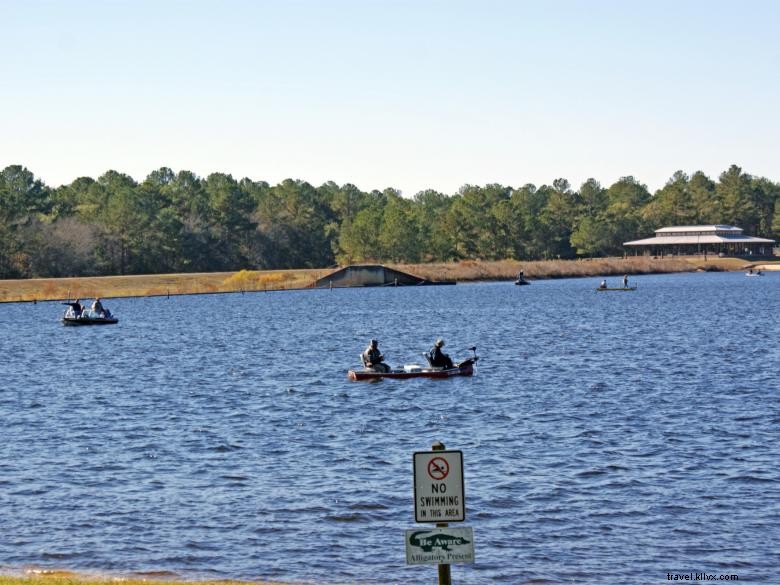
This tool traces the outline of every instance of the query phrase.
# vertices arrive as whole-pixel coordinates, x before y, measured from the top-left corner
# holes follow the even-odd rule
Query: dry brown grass
[[[644,256],[621,258],[617,257],[583,260],[558,260],[522,262],[513,260],[491,261],[463,261],[455,263],[435,263],[419,265],[397,264],[392,267],[434,281],[453,281],[508,280],[515,279],[519,271],[523,271],[526,278],[535,279],[605,276],[628,274],[643,274],[681,272],[688,272],[698,270],[742,270],[747,265],[743,260],[736,258],[721,258],[709,256],[706,261],[701,257],[670,257],[659,259]]]
[[[0,302],[13,302],[94,298],[98,296],[105,298],[261,291],[300,289],[312,286],[314,281],[333,271],[329,269],[302,269],[296,270],[253,271],[183,274],[12,280],[0,280]],[[669,257],[662,259],[647,257],[610,258],[574,261],[559,260],[524,262],[511,260],[497,261],[465,261],[449,263],[414,264],[393,264],[389,266],[432,281],[513,280],[521,269],[528,279],[609,276],[613,275],[682,272],[698,270],[744,270],[755,265],[738,258],[721,258],[709,256],[706,261],[701,257]],[[761,261],[762,269],[768,270],[780,266],[780,260],[772,262]]]
[[[0,302],[12,302],[100,297],[105,298],[194,294],[303,288],[310,286],[316,279],[328,271],[303,269],[299,270],[258,272],[243,271],[236,273],[232,272],[184,274],[122,276],[48,279],[0,280]],[[250,273],[238,278],[243,273]]]

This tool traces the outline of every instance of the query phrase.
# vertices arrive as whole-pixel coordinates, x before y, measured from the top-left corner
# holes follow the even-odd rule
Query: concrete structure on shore
[[[666,227],[655,231],[656,237],[626,242],[622,245],[633,249],[636,255],[640,254],[661,256],[666,255],[724,254],[731,256],[772,256],[774,240],[743,235],[743,229],[727,225],[705,225],[697,226]]]
[[[349,265],[319,279],[315,282],[314,287],[323,288],[390,286],[414,286],[425,285],[456,284],[452,282],[431,282],[413,275],[381,265]]]

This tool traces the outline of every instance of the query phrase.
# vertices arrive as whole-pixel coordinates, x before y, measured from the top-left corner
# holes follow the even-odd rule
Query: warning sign
[[[414,479],[415,522],[439,523],[464,521],[465,512],[462,451],[454,450],[452,451],[437,451],[415,452],[413,457]]]
[[[406,530],[406,550],[407,564],[441,564],[474,563],[474,542],[473,529],[469,527],[458,528],[452,527],[423,530]]]

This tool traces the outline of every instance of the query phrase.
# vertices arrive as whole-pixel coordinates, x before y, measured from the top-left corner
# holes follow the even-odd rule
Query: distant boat
[[[637,290],[637,289],[636,285],[632,287],[598,287],[595,289],[597,292],[610,291],[633,291]]]
[[[751,277],[763,276],[763,273],[759,271],[757,272],[750,272],[746,273],[746,276]]]
[[[525,285],[529,285],[532,283],[531,282],[525,279],[524,272],[520,271],[517,276],[516,281],[515,279],[514,284],[520,286]]]
[[[394,369],[388,372],[379,372],[364,370],[348,370],[348,378],[353,381],[376,380],[387,378],[389,379],[430,378],[447,378],[457,376],[471,376],[474,372],[474,363],[472,359],[468,360],[449,369],[441,368],[424,367],[415,365],[404,366],[404,368]]]
[[[103,325],[118,324],[118,319],[109,311],[104,309],[103,311],[97,312],[90,309],[85,309],[77,302],[62,303],[69,306],[61,320],[63,325],[74,326],[99,325]]]
[[[479,358],[476,354],[476,347],[470,347],[473,352],[473,356],[466,359],[450,368],[434,367],[429,364],[427,367],[414,364],[406,365],[401,368],[392,369],[388,372],[380,372],[368,369],[360,370],[348,370],[348,379],[355,381],[380,380],[385,378],[394,379],[425,378],[448,378],[458,376],[471,376],[474,372],[474,367]]]
[[[116,324],[118,323],[118,319],[114,317],[102,317],[82,316],[78,317],[70,316],[63,316],[62,321],[63,325],[74,326],[99,325],[105,325]]]

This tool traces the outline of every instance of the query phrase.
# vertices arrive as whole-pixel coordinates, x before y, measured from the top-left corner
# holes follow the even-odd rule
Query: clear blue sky
[[[408,196],[428,187],[452,194],[465,183],[542,184],[564,176],[576,187],[590,176],[607,186],[622,176],[632,175],[655,191],[677,170],[702,171],[715,178],[735,162],[751,174],[780,181],[780,1],[607,1],[245,0],[0,0],[0,167],[22,163],[52,187],[113,169],[141,179],[161,165],[205,176],[216,171],[273,183],[290,178],[321,182],[352,183],[365,190],[395,187]]]

